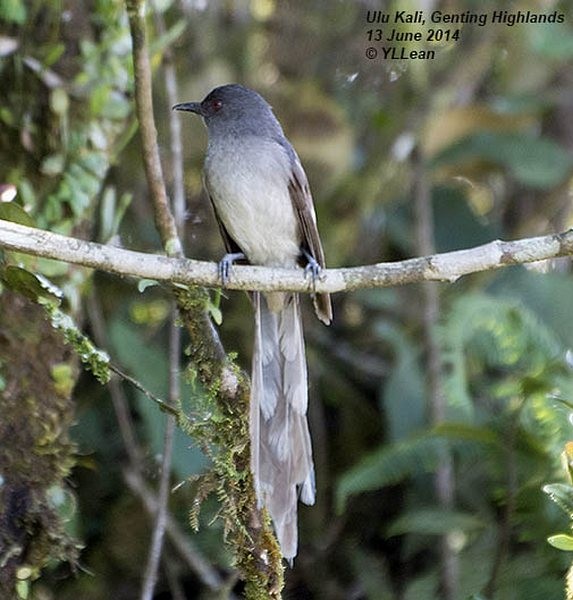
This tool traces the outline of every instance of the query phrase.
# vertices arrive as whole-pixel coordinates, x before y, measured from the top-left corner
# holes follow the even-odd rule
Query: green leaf
[[[414,533],[426,535],[442,535],[456,531],[472,531],[483,528],[485,524],[478,518],[471,514],[459,511],[451,511],[440,509],[420,509],[404,514],[394,521],[387,531],[388,536],[402,535],[408,533]]]
[[[32,218],[20,205],[15,202],[0,202],[0,219],[31,227],[37,226]]]
[[[545,493],[568,515],[570,519],[573,519],[573,486],[565,484],[558,483],[554,484],[550,484],[546,485],[542,488]]]
[[[561,183],[567,176],[573,164],[573,156],[559,145],[550,139],[528,134],[493,133],[487,132],[469,136],[449,147],[439,154],[433,161],[433,167],[479,160],[489,162],[503,166],[510,170],[513,176],[522,183],[538,189],[545,189]]]
[[[102,175],[91,168],[98,165],[94,165],[95,161],[91,160],[86,157],[81,161],[71,164],[68,171],[70,178],[77,183],[77,186],[89,196],[93,196],[100,191]]]
[[[89,99],[91,113],[95,116],[99,116],[109,96],[111,90],[110,85],[104,82],[93,89],[91,92]]]
[[[548,543],[554,547],[561,550],[568,551],[573,551],[573,536],[566,534],[556,534],[547,538]]]
[[[36,204],[36,195],[34,190],[30,182],[26,178],[22,178],[18,184],[18,193],[24,205],[34,207]]]
[[[66,114],[69,108],[69,97],[66,91],[63,88],[59,87],[53,90],[50,97],[50,107],[52,111],[59,116]]]
[[[424,436],[399,442],[390,446],[383,446],[366,456],[355,466],[349,470],[340,478],[337,488],[337,507],[340,512],[343,508],[349,496],[367,491],[379,489],[387,485],[394,484],[412,475],[427,472],[433,472],[439,463],[447,447],[447,443],[434,437]]]
[[[188,23],[185,19],[180,19],[160,37],[152,42],[150,49],[152,55],[158,54],[163,54],[163,50],[173,44],[183,33],[187,27]]]
[[[110,90],[105,100],[105,102],[102,108],[99,116],[107,119],[116,120],[122,120],[128,117],[131,112],[132,108],[131,102],[127,98],[126,96],[114,90]]]
[[[122,194],[118,200],[116,189],[111,186],[107,186],[102,195],[100,203],[100,232],[99,239],[105,243],[110,241],[117,233],[122,220],[131,201],[131,195],[126,193]]]
[[[15,585],[16,592],[20,600],[27,600],[29,597],[30,588],[30,584],[29,580],[18,580]]]
[[[111,186],[107,186],[102,193],[99,205],[101,210],[99,211],[100,217],[100,231],[99,240],[105,243],[112,239],[117,232],[115,217],[117,209],[117,194],[115,188]]]
[[[83,216],[85,211],[90,205],[91,198],[88,189],[89,187],[91,191],[91,184],[87,182],[94,177],[77,165],[72,165],[69,170],[65,173],[63,182],[60,188],[61,195],[58,193],[59,199],[67,199],[75,216]]]
[[[470,425],[466,423],[444,422],[432,429],[432,434],[453,440],[460,440],[480,443],[488,445],[496,445],[503,449],[504,445],[500,441],[498,434],[493,430],[489,428]]]
[[[0,3],[0,20],[2,20],[11,23],[22,24],[25,22],[27,14],[25,2],[22,0],[2,0]]]
[[[89,152],[81,156],[78,161],[78,165],[92,175],[97,181],[101,183],[101,180],[105,178],[109,165],[108,161],[103,153],[99,152]]]
[[[150,279],[140,279],[138,282],[137,286],[139,293],[143,293],[147,288],[160,285],[158,281]]]
[[[59,60],[64,53],[66,48],[65,44],[61,42],[48,46],[46,54],[43,60],[43,64],[47,67],[51,66]]]
[[[64,294],[47,279],[41,275],[35,274],[20,267],[10,265],[3,268],[0,272],[0,277],[5,285],[9,288],[35,301],[40,298],[44,298],[52,302],[59,304]]]
[[[0,107],[0,121],[1,121],[10,127],[16,127],[16,119],[13,112],[7,107]],[[1,56],[1,47],[0,49],[0,58]],[[0,39],[0,46],[1,44],[1,37]]]
[[[209,313],[216,325],[220,326],[222,324],[223,320],[223,314],[220,308],[215,306],[211,304],[209,304],[207,308]]]
[[[53,176],[61,174],[63,172],[65,164],[65,159],[62,153],[57,153],[49,156],[45,158],[40,167],[40,171],[44,174],[48,176]]]

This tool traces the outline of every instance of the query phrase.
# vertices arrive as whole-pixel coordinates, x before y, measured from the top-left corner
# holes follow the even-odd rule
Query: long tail
[[[282,309],[277,312],[270,312],[265,297],[258,293],[254,293],[255,319],[255,337],[252,368],[252,386],[250,416],[251,446],[251,465],[259,506],[266,506],[272,518],[283,556],[291,561],[296,554],[298,541],[297,522],[297,506],[298,496],[306,504],[313,504],[315,499],[315,485],[311,441],[306,416],[308,400],[307,373],[299,298],[297,294],[288,295]]]

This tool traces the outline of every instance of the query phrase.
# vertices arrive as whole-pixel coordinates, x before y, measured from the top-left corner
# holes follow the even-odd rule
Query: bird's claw
[[[230,270],[234,262],[238,260],[245,259],[245,255],[240,252],[236,253],[231,253],[225,254],[221,260],[218,264],[218,273],[221,280],[222,286],[224,287],[228,284],[230,277]]]
[[[316,281],[320,278],[320,274],[322,270],[322,268],[315,258],[307,252],[303,251],[304,255],[307,260],[307,264],[304,268],[304,275],[305,279],[310,276],[312,279],[313,290],[316,291]]]

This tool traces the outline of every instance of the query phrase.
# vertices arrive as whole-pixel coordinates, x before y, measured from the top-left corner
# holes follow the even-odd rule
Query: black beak
[[[197,102],[187,102],[185,103],[180,103],[173,106],[171,110],[185,111],[192,112],[204,117],[204,112],[202,108],[201,103]]]

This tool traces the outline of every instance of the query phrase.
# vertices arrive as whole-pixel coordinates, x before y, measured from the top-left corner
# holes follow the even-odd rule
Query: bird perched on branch
[[[208,144],[204,167],[204,179],[227,251],[219,266],[223,284],[227,281],[231,264],[238,260],[269,267],[302,268],[315,279],[325,265],[309,183],[298,156],[286,137],[269,104],[256,92],[235,83],[219,87],[210,92],[203,101],[177,104],[174,109],[196,113],[202,117],[208,130]],[[250,420],[251,466],[259,507],[266,506],[271,516],[283,556],[291,561],[297,553],[297,506],[298,496],[307,505],[315,502],[315,482],[311,440],[306,416],[308,400],[307,373],[299,296],[295,293],[275,292],[262,294],[255,291],[253,298],[255,317],[255,335],[252,365]],[[325,293],[313,295],[315,314],[327,326],[332,320],[331,298]]]

